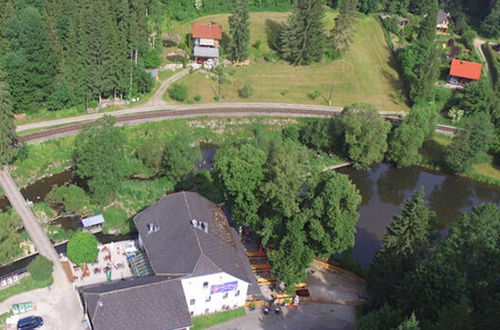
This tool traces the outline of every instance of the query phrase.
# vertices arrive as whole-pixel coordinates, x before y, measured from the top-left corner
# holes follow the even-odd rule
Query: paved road
[[[54,282],[52,289],[47,291],[44,297],[44,301],[35,301],[35,303],[46,303],[52,306],[51,319],[55,324],[53,329],[80,329],[80,324],[83,318],[83,312],[77,295],[72,286],[69,282],[64,272],[57,253],[52,244],[32,212],[27,206],[24,198],[10,175],[7,168],[3,167],[0,171],[0,185],[14,209],[20,216],[23,222],[25,228],[38,251],[54,263],[54,270],[53,274]],[[10,302],[22,302],[22,296],[10,298]]]

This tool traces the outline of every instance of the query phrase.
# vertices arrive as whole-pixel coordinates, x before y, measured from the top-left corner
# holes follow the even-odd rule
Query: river
[[[445,230],[453,224],[460,212],[470,210],[473,206],[485,203],[494,203],[500,206],[500,187],[493,185],[487,184],[415,166],[401,169],[397,169],[391,165],[383,163],[374,166],[369,170],[357,170],[351,167],[347,167],[337,170],[341,173],[347,174],[358,188],[362,196],[362,203],[360,209],[360,218],[357,224],[356,242],[353,251],[354,260],[361,266],[368,266],[381,245],[381,241],[386,233],[386,227],[391,221],[393,215],[400,211],[400,204],[419,188],[423,187],[428,206],[437,213],[439,224],[439,229]]]

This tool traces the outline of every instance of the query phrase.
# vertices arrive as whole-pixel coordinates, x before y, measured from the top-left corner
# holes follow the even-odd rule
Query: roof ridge
[[[88,294],[104,295],[117,293],[118,292],[122,292],[127,291],[132,289],[141,288],[141,287],[154,285],[161,284],[165,282],[173,281],[179,279],[178,277],[174,278],[171,278],[165,277],[165,279],[162,279],[155,282],[149,282],[140,284],[135,286],[131,286],[123,288],[114,289],[109,291],[100,293],[96,292],[85,292]],[[162,276],[152,275],[155,277],[161,278]],[[132,282],[135,280],[128,280],[126,281]]]
[[[193,230],[196,240],[200,253],[200,254],[193,270],[191,273],[192,274],[198,263],[204,253],[199,240],[196,229],[191,225],[190,224],[190,228]],[[187,210],[189,214],[190,220],[193,220],[193,215],[192,217],[191,209],[186,197],[186,191],[182,192],[184,199],[184,200],[186,204]],[[209,259],[211,259],[207,257],[209,256],[206,257]]]

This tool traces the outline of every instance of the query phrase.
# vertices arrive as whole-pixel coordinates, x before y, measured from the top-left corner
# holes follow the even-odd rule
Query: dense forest
[[[143,69],[148,66],[147,60],[150,53],[154,29],[153,16],[149,13],[151,2],[145,0],[123,1],[67,0],[57,1],[39,1],[35,0],[17,1],[0,1],[1,68],[11,96],[14,113],[35,112],[42,107],[53,110],[79,105],[91,106],[102,97],[126,97],[146,92],[152,88],[152,81],[149,76]]]

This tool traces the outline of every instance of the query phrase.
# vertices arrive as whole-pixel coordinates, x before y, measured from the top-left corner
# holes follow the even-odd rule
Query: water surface
[[[440,229],[445,229],[452,225],[460,212],[471,210],[473,206],[485,203],[494,203],[500,206],[500,187],[471,180],[461,177],[451,175],[414,166],[408,168],[398,169],[388,164],[377,164],[369,170],[357,170],[351,167],[342,168],[337,171],[348,175],[360,191],[362,198],[362,204],[360,208],[360,218],[357,224],[356,242],[353,252],[355,261],[362,266],[368,266],[377,251],[386,232],[386,228],[395,213],[400,212],[400,204],[414,192],[422,187],[425,192],[425,198],[429,207],[437,213]]]

